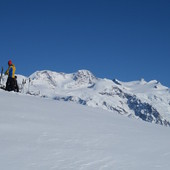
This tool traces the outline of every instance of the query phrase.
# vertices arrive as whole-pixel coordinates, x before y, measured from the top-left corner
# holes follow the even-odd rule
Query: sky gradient
[[[49,70],[58,72],[73,73],[80,69],[85,69],[89,70],[96,76],[102,78],[117,79],[123,81],[128,81],[139,80],[143,78],[147,81],[155,79],[159,81],[164,85],[170,87],[170,80],[169,76],[170,72],[170,0],[77,0],[11,0],[0,0],[0,65],[6,69],[8,60],[11,59],[16,66],[16,74],[28,76],[34,72],[40,70]]]

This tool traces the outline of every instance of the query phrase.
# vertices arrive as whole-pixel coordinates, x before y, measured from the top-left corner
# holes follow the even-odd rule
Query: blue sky
[[[168,0],[20,0],[0,0],[0,63],[5,69],[10,58],[17,67],[16,73],[28,76],[38,70],[50,70],[60,72],[70,73],[75,72],[80,69],[85,69],[90,70],[96,77],[113,79],[116,78],[122,81],[128,81],[139,80],[143,78],[147,81],[155,79],[159,81],[164,85],[170,87],[170,80],[169,76],[170,70],[170,1]]]

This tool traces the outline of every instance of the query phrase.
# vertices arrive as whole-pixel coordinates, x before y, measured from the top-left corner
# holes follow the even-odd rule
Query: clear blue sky
[[[96,76],[102,78],[107,78],[111,79],[116,78],[122,81],[127,81],[138,80],[143,78],[147,81],[155,79],[159,81],[164,85],[170,87],[170,13],[170,0],[19,0],[0,0],[0,65],[7,69],[7,62],[10,58],[17,67],[16,73],[28,76],[35,71],[45,69],[60,72],[70,73],[75,72],[80,69],[88,69]]]

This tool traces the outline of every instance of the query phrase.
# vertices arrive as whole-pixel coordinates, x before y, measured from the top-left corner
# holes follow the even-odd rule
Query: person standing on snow
[[[8,75],[8,78],[6,84],[6,90],[9,91],[15,91],[15,70],[16,70],[15,66],[10,59],[8,62],[8,66],[9,66],[5,73],[5,75]]]

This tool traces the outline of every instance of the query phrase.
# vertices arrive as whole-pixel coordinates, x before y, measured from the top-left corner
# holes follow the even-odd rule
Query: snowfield
[[[111,112],[98,108],[94,108],[73,103],[53,100],[22,94],[0,90],[0,169],[3,170],[157,170],[170,169],[170,128],[145,122],[140,120],[132,119],[122,116],[115,111]]]

